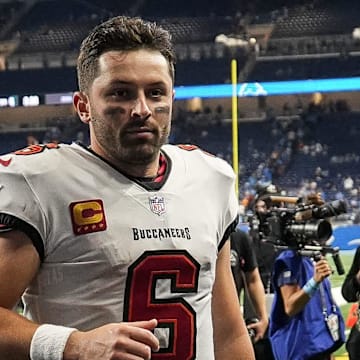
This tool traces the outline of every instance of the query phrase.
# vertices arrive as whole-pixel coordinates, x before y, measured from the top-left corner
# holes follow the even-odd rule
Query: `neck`
[[[145,164],[147,165],[139,164],[134,165],[132,164],[127,164],[121,168],[122,167],[118,167],[120,171],[121,170],[128,175],[132,177],[141,178],[150,178],[148,179],[154,178],[157,176],[159,167],[159,156],[157,156],[156,160],[152,161],[151,164]]]
[[[157,176],[158,171],[159,167],[159,163],[160,153],[152,161],[146,164],[142,163],[125,162],[113,161],[107,157],[106,159],[114,166],[119,170],[124,173],[128,175],[133,177],[146,178],[153,178]]]
[[[143,178],[154,178],[158,175],[160,156],[160,151],[155,155],[154,159],[147,163],[122,161],[114,158],[100,147],[95,144],[91,144],[90,148],[94,153],[98,155],[120,171],[132,177]]]

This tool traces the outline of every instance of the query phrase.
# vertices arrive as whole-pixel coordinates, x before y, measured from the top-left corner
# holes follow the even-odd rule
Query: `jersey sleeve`
[[[218,176],[217,180],[214,180],[218,198],[219,207],[223,211],[220,215],[220,229],[222,229],[220,235],[221,240],[218,247],[220,250],[225,242],[230,238],[230,234],[235,231],[239,220],[239,211],[238,198],[235,189],[235,174],[232,168],[225,160],[218,158],[214,158],[214,163],[213,165],[216,169]],[[209,156],[205,154],[204,156]]]
[[[174,161],[173,170],[180,175],[180,168],[182,177],[187,179],[187,186],[195,188],[194,194],[202,192],[200,198],[206,197],[205,201],[201,199],[203,207],[205,202],[210,215],[209,219],[216,229],[216,233],[213,238],[216,239],[218,251],[222,248],[225,242],[230,238],[230,234],[235,231],[238,220],[238,200],[235,188],[235,173],[229,163],[222,159],[206,152],[196,146],[190,145],[164,145],[165,152],[171,155],[172,160]]]
[[[296,269],[299,269],[301,265],[301,257],[296,255],[292,250],[285,250],[276,258],[274,266],[274,271],[273,275],[274,283],[278,288],[285,285],[294,285],[299,283],[299,271]]]
[[[284,286],[285,285],[293,285],[297,284],[297,280],[291,270],[287,269],[280,273],[277,279],[277,286],[280,287]]]
[[[21,171],[12,171],[16,166],[14,163],[14,167],[10,166],[4,169],[0,167],[0,214],[8,215],[19,220],[11,225],[27,233],[32,239],[36,236],[37,240],[46,238],[46,221],[38,200],[27,180]],[[23,224],[20,228],[16,224]],[[50,186],[50,184],[44,184],[44,186]]]
[[[0,213],[0,233],[4,233],[13,230],[17,230],[21,231],[27,235],[31,240],[38,253],[42,262],[44,259],[44,245],[38,232],[34,227],[27,223],[14,216],[4,213]]]

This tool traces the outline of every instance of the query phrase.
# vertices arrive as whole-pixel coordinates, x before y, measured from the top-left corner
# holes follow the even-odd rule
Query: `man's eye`
[[[128,90],[124,89],[118,89],[114,91],[113,90],[112,95],[113,97],[122,98],[129,98],[130,94]]]
[[[151,98],[152,97],[159,97],[163,95],[163,91],[160,89],[154,89],[150,91]]]

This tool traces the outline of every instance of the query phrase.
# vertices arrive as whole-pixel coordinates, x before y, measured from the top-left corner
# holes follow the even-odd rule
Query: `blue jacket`
[[[332,338],[324,318],[320,289],[316,292],[306,305],[303,310],[294,316],[288,317],[285,312],[279,286],[277,284],[277,280],[280,274],[289,269],[301,288],[313,276],[314,268],[312,260],[305,256],[298,256],[295,251],[290,250],[286,250],[279,255],[275,261],[274,267],[273,278],[275,293],[274,301],[270,317],[270,336],[275,357],[278,360],[305,360],[312,356],[326,352],[331,353],[340,347],[345,342],[345,330],[344,321],[339,308],[332,299],[330,281],[326,278],[322,283],[327,310],[327,314],[336,313],[339,320],[340,340],[335,343]]]

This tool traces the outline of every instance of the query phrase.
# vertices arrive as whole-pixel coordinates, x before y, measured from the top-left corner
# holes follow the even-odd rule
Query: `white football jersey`
[[[211,312],[211,296],[215,275],[216,259],[227,229],[233,224],[237,216],[238,204],[234,189],[234,173],[229,164],[198,149],[166,145],[162,149],[171,167],[165,182],[158,191],[148,190],[140,184],[124,175],[87,149],[77,144],[53,146],[49,144],[32,146],[12,154],[3,155],[0,159],[0,213],[13,215],[34,227],[42,239],[44,255],[39,272],[24,294],[25,316],[37,322],[57,324],[88,330],[112,322],[145,320],[157,317],[159,324],[154,333],[160,338],[161,350],[152,359],[187,359],[214,360]]]

